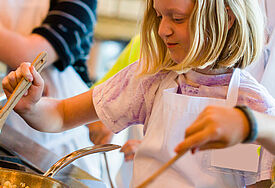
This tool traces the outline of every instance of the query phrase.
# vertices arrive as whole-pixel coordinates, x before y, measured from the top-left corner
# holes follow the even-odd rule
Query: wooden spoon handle
[[[0,111],[0,134],[2,129],[2,128],[8,116],[18,102],[31,85],[31,82],[30,82],[24,78],[22,78],[9,98],[5,105]],[[32,63],[32,64],[36,70],[40,73],[43,68],[44,67],[47,60],[47,53],[45,52],[41,52]]]
[[[185,151],[181,151],[183,152],[178,153],[176,156],[171,159],[166,163],[152,175],[148,178],[142,183],[138,186],[136,187],[139,188],[144,188],[148,185],[155,179],[160,175],[168,168],[174,163],[183,155],[187,152]],[[168,179],[167,181],[169,181]]]

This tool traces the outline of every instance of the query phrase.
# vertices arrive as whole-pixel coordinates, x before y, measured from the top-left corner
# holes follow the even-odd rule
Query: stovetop
[[[34,173],[38,174],[42,174],[43,172],[35,168],[29,164],[20,159],[19,157],[13,154],[12,155],[12,151],[8,151],[10,150],[6,148],[0,144],[0,167],[5,168],[19,170],[21,171]]]

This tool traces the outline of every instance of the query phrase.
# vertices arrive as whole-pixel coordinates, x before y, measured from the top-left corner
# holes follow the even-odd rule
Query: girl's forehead
[[[170,11],[168,12],[175,11],[179,13],[188,14],[190,14],[191,13],[194,7],[194,0],[153,0],[153,5],[154,9],[158,11],[165,12]]]

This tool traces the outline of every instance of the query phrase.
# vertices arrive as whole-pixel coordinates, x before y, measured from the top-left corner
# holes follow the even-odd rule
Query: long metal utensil
[[[31,82],[30,82],[24,78],[22,78],[18,85],[16,87],[12,94],[4,106],[0,111],[0,134],[2,129],[2,128],[8,116],[18,102],[21,98],[26,92],[31,85]],[[36,70],[40,73],[43,68],[44,67],[47,60],[47,53],[45,52],[41,52],[32,63],[32,64]]]
[[[117,149],[119,149],[121,146],[113,144],[104,144],[102,145],[96,145],[80,149],[73,152],[67,155],[59,160],[53,165],[47,171],[43,176],[52,177],[63,168],[74,161],[75,160],[84,156],[95,153],[98,153],[110,151]]]
[[[114,186],[112,182],[111,176],[109,168],[109,166],[106,153],[104,151],[103,155],[104,153],[104,158],[107,172],[108,177],[111,188],[114,188]]]
[[[171,159],[166,163],[152,175],[148,178],[142,183],[138,186],[136,187],[139,188],[144,188],[148,185],[160,175],[168,168],[174,163],[183,155],[185,154],[187,150],[185,151],[183,151],[179,153],[174,157]]]

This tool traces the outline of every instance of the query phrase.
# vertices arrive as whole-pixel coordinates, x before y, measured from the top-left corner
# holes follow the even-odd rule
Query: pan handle
[[[111,144],[104,144],[100,145],[96,145],[80,149],[73,152],[67,155],[59,160],[47,170],[47,172],[42,176],[52,177],[63,168],[74,161],[75,160],[84,156],[95,153],[105,152],[117,149],[121,147],[122,146]]]

